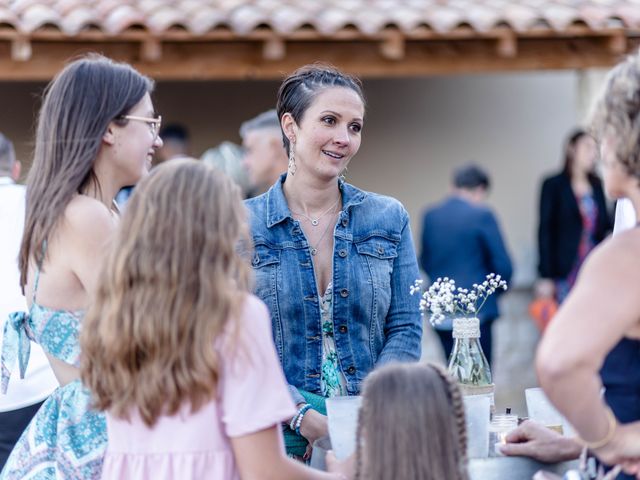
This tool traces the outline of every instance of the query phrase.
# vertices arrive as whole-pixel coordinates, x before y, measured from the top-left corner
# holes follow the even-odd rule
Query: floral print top
[[[333,289],[332,282],[327,287],[323,296],[319,298],[322,327],[322,361],[320,382],[322,395],[326,397],[341,396],[348,395],[345,378],[340,368],[338,356],[335,342],[333,324],[333,311],[332,307]]]
[[[578,250],[577,259],[572,269],[566,278],[556,280],[555,284],[556,288],[556,298],[559,304],[565,300],[576,281],[578,273],[584,260],[591,251],[596,246],[595,233],[597,227],[598,209],[593,195],[588,194],[576,199],[577,200],[582,220],[583,228]]]

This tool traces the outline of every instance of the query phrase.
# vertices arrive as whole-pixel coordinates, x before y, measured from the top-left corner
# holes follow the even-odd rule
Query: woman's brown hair
[[[193,160],[176,160],[157,167],[139,183],[127,205],[101,275],[95,300],[85,318],[81,335],[81,374],[83,382],[92,392],[96,408],[109,411],[117,417],[128,418],[132,408],[137,408],[144,422],[151,427],[161,414],[174,415],[183,403],[189,402],[194,412],[214,395],[221,368],[221,359],[214,345],[223,332],[234,335],[233,319],[238,316],[250,287],[250,268],[239,252],[249,245],[248,229],[239,190],[225,175],[209,166]]]
[[[590,134],[585,130],[581,128],[576,128],[567,137],[564,147],[564,154],[563,173],[570,178],[573,176],[576,152],[578,143],[585,137],[590,137]],[[591,178],[595,177],[594,170],[586,174]]]
[[[51,236],[65,209],[75,194],[85,192],[89,187],[99,191],[100,187],[92,169],[102,143],[102,138],[111,121],[123,126],[128,121],[122,117],[153,89],[153,82],[129,66],[94,54],[69,63],[45,89],[43,102],[37,122],[33,163],[27,179],[26,213],[24,231],[19,255],[20,283],[24,292],[29,264],[33,258],[40,266],[44,260],[43,243]]]
[[[362,480],[464,480],[468,480],[466,452],[467,443],[464,408],[460,389],[453,379],[440,367],[432,364],[394,364],[383,367],[371,373],[364,382],[362,405],[359,416],[356,456],[356,480]]]
[[[285,113],[290,113],[296,123],[300,125],[306,111],[320,92],[328,88],[339,87],[351,89],[360,97],[364,106],[365,100],[360,80],[356,77],[344,73],[330,65],[319,63],[314,63],[299,68],[283,80],[278,92],[276,109],[278,118],[280,121]],[[289,155],[290,143],[289,138],[282,131],[284,148]]]

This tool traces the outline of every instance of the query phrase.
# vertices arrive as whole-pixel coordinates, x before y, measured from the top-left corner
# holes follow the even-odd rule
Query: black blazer
[[[538,270],[541,278],[561,279],[567,277],[576,261],[578,254],[578,249],[583,227],[581,214],[568,175],[562,173],[545,179],[542,185],[540,200],[540,220],[538,232],[539,262]],[[594,198],[598,212],[594,239],[598,243],[604,239],[611,229],[612,223],[607,207],[601,180],[594,176],[590,180]]]

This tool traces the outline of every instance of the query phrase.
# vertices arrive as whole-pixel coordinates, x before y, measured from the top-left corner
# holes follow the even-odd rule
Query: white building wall
[[[516,266],[514,284],[526,286],[535,278],[537,209],[539,187],[542,176],[560,167],[562,145],[565,135],[583,115],[587,96],[594,90],[576,72],[564,71],[400,79],[373,79],[364,81],[368,104],[362,149],[349,167],[348,179],[359,187],[397,197],[405,204],[411,216],[414,238],[418,238],[420,230],[420,215],[425,205],[437,201],[448,192],[451,169],[472,159],[485,166],[492,175],[493,189],[490,201],[497,212]],[[278,82],[237,82],[160,83],[154,96],[156,105],[166,122],[177,121],[185,123],[192,131],[194,155],[225,140],[239,142],[238,127],[242,121],[274,105]],[[28,161],[33,147],[31,137],[32,121],[37,110],[36,94],[43,84],[0,84],[0,100],[4,113],[0,118],[0,129],[15,140],[19,157]]]

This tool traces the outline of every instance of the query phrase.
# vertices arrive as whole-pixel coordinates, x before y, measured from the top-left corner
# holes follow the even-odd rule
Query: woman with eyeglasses
[[[122,187],[137,183],[149,170],[154,151],[163,144],[158,135],[161,119],[155,115],[150,95],[154,83],[126,64],[116,63],[104,57],[92,55],[75,61],[66,66],[46,88],[37,124],[33,164],[27,180],[27,200],[25,225],[19,258],[21,285],[29,303],[29,311],[12,313],[6,324],[1,354],[2,368],[2,389],[6,390],[9,381],[20,381],[17,374],[10,378],[16,362],[22,374],[29,358],[29,341],[41,344],[61,385],[42,406],[18,441],[0,475],[0,479],[37,478],[96,478],[100,476],[106,444],[106,423],[103,415],[90,408],[90,396],[79,380],[80,345],[79,336],[85,310],[90,304],[104,255],[117,223],[118,211],[113,198]]]

